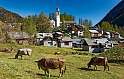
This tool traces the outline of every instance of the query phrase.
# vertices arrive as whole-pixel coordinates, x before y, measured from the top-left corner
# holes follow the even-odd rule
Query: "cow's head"
[[[87,64],[89,70],[90,66],[91,68],[91,63],[90,62]]]
[[[39,70],[45,63],[46,59],[44,58],[40,59],[42,60],[34,61],[37,63]]]
[[[93,66],[94,60],[97,58],[95,57],[91,58],[91,59],[87,65],[89,69],[91,66],[92,64]]]

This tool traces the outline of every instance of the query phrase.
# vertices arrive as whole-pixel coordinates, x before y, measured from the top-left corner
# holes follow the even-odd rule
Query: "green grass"
[[[88,71],[84,69],[87,67],[87,64],[91,57],[91,55],[80,55],[74,54],[76,55],[71,55],[71,52],[75,52],[76,51],[72,49],[62,48],[57,48],[47,47],[39,46],[41,47],[35,46],[28,46],[10,45],[6,45],[0,44],[1,47],[10,47],[10,46],[14,47],[15,51],[11,52],[13,53],[8,53],[0,52],[0,79],[48,79],[48,77],[46,76],[44,76],[44,72],[43,71],[38,69],[37,66],[37,65],[34,61],[39,59],[43,57],[64,57],[65,59],[65,63],[67,67],[67,69],[63,77],[59,78],[62,79],[124,79],[124,65],[116,64],[112,63],[108,63],[110,64],[110,71],[103,71],[103,67],[98,67],[98,71]],[[17,48],[21,48],[24,47],[28,47],[33,49],[33,51],[32,56],[28,57],[29,56],[25,56],[24,55],[23,60],[17,59],[13,59],[16,53]],[[59,71],[60,70],[50,70],[51,76],[51,78],[49,79],[58,79]],[[57,51],[61,52],[61,55],[54,55],[55,51],[56,53]]]

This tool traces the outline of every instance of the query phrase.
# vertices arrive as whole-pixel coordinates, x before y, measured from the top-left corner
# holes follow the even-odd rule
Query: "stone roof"
[[[76,44],[82,44],[81,41],[83,39],[72,39],[72,42]]]
[[[63,36],[62,41],[71,41],[73,40],[69,37],[64,37]]]
[[[100,33],[96,30],[88,30],[92,33]]]
[[[83,44],[85,42],[89,45],[97,45],[99,44],[95,43],[95,40],[87,38],[83,38],[82,40]]]
[[[30,37],[27,33],[23,32],[8,32],[8,34],[9,38],[14,39],[19,39],[30,38]]]

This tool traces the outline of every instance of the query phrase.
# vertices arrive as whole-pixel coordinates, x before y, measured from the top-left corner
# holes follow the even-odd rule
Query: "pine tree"
[[[86,38],[90,38],[91,36],[89,30],[89,29],[92,25],[92,21],[87,19],[83,20],[83,25],[85,26],[84,29],[84,37]]]
[[[36,32],[36,26],[34,20],[33,22],[33,17],[31,16],[29,16],[24,19],[24,24],[22,25],[24,25],[22,30],[23,30],[31,35],[34,35]]]

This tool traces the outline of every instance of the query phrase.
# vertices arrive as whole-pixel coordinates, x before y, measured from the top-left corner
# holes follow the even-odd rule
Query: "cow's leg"
[[[95,69],[95,64],[94,66],[94,71]]]
[[[97,71],[97,67],[96,65],[96,69]]]
[[[94,70],[97,70],[97,66],[95,64],[94,66]]]
[[[50,74],[48,69],[46,70],[48,74],[48,76],[50,79]]]
[[[61,71],[61,75],[62,77],[65,72],[66,68],[66,67],[67,66],[63,67],[62,67]]]
[[[22,59],[22,54],[21,56],[21,61]]]
[[[109,66],[107,64],[108,70],[109,72]]]
[[[106,70],[106,66],[104,66],[104,72]]]
[[[63,67],[62,69],[61,76],[63,76],[64,72],[65,72]]]
[[[62,68],[59,68],[60,71],[59,76],[60,78],[62,75]]]
[[[15,59],[18,59],[18,54],[16,54],[15,57]]]

